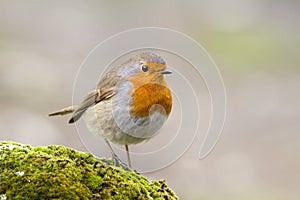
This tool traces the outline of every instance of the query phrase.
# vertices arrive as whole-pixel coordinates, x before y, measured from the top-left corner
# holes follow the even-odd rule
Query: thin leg
[[[120,163],[118,162],[121,161],[116,154],[113,149],[110,143],[106,138],[105,141],[107,144],[111,153],[112,157],[114,161],[114,165],[116,166]]]
[[[129,148],[127,144],[126,143],[125,147],[127,155],[128,165],[131,169],[131,161],[129,152]]]
[[[117,155],[114,151],[110,143],[106,138],[105,141],[107,144],[109,148],[112,155],[112,158],[114,162],[115,167],[116,166],[120,166],[124,168],[125,170],[129,170],[128,166],[119,159]]]

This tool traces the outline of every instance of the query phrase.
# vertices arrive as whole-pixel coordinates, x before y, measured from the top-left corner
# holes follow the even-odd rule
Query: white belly
[[[86,123],[89,130],[93,133],[97,135],[101,135],[110,141],[114,143],[121,144],[136,144],[144,141],[149,139],[154,136],[156,131],[160,129],[166,120],[168,118],[160,113],[154,113],[149,117],[145,117],[137,120],[130,117],[126,116],[128,114],[123,114],[118,115],[114,114],[109,104],[112,102],[108,101],[103,101],[91,107],[84,113],[83,117]]]

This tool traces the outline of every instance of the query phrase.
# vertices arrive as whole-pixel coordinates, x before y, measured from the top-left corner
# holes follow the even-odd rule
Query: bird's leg
[[[107,144],[111,153],[113,161],[114,161],[114,165],[117,166],[119,166],[122,162],[118,157],[114,151],[110,143],[106,138],[105,141]]]
[[[109,148],[112,155],[112,158],[114,162],[114,166],[120,166],[126,170],[130,170],[130,168],[118,158],[117,154],[115,153],[110,143],[106,138],[105,141],[107,144]]]
[[[131,161],[129,151],[128,145],[126,143],[125,147],[127,155],[128,165],[131,169]]]

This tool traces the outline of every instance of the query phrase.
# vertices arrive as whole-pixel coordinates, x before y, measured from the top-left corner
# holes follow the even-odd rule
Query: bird
[[[103,137],[111,152],[114,165],[132,169],[130,156],[129,145],[132,145],[147,141],[154,137],[156,133],[164,124],[170,115],[172,108],[172,93],[166,82],[166,76],[173,73],[167,69],[167,65],[164,59],[159,55],[153,52],[142,52],[134,55],[121,64],[113,67],[103,75],[94,90],[87,94],[77,106],[70,106],[48,114],[50,116],[72,114],[69,123],[71,124],[77,121],[82,117],[86,124],[89,131]],[[120,160],[110,144],[112,143],[125,146],[127,158],[127,165]]]

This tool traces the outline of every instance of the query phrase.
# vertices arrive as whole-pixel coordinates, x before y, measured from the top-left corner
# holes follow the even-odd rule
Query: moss
[[[175,194],[166,184],[164,180],[150,182],[144,177],[132,171],[126,171],[119,167],[111,166],[112,161],[96,158],[92,154],[80,152],[61,146],[36,147],[34,148],[29,146],[11,142],[0,142],[0,199],[96,199],[164,199],[178,199]]]

